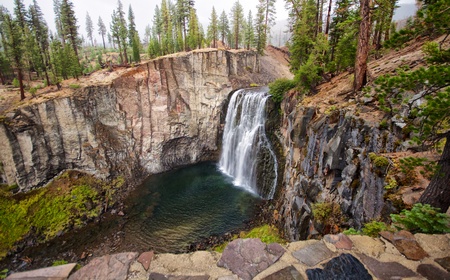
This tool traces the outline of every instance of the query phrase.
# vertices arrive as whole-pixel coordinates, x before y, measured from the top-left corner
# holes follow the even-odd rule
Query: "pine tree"
[[[265,23],[265,11],[264,0],[260,0],[260,1],[257,7],[257,14],[255,20],[255,30],[256,28],[255,42],[256,48],[259,55],[263,55],[264,54],[264,50],[267,43]]]
[[[224,45],[225,43],[226,45],[225,39],[228,38],[228,34],[230,33],[230,30],[228,18],[224,10],[221,14],[218,25],[218,31],[219,37]]]
[[[162,54],[164,55],[173,53],[174,46],[173,35],[173,30],[172,19],[169,8],[166,1],[162,0],[161,7],[161,23],[162,31],[161,46]]]
[[[51,85],[48,73],[49,59],[50,59],[49,54],[48,28],[40,7],[37,3],[37,0],[33,0],[33,4],[29,6],[30,21],[31,29],[34,34],[35,40],[37,40],[40,51],[39,56],[41,68],[40,70],[44,72],[47,84],[47,85]]]
[[[73,4],[70,0],[62,0],[61,5],[61,18],[62,28],[65,37],[74,52],[76,59],[70,60],[77,65],[71,66],[71,68],[76,69],[81,69],[79,60],[78,51],[79,40],[78,37],[79,33],[78,32],[77,20],[75,14]],[[78,78],[78,75],[82,72],[81,71],[75,75],[75,78]]]
[[[145,27],[143,43],[146,45],[148,45],[150,41],[152,31],[150,25],[148,25]]]
[[[114,41],[115,43],[116,41],[119,52],[120,60],[121,64],[122,62],[123,64],[124,60],[122,49],[122,44],[119,42],[121,41],[120,34],[120,25],[118,15],[116,11],[114,9],[113,12],[111,16],[111,22],[110,24],[111,38],[114,46]]]
[[[189,49],[194,49],[198,48],[201,43],[200,41],[199,43],[199,28],[198,19],[196,14],[196,10],[192,8],[190,11],[190,16],[189,21],[187,43]]]
[[[128,30],[129,42],[132,47],[133,53],[133,60],[136,62],[140,62],[140,49],[141,47],[139,35],[136,29],[134,12],[133,12],[131,4],[129,5],[128,20],[129,24],[128,25]]]
[[[22,31],[24,32],[25,30],[27,19],[27,14],[25,6],[23,3],[23,0],[14,0],[15,5],[14,10],[15,20],[19,25]]]
[[[93,36],[94,29],[92,20],[88,12],[87,11],[86,18],[86,30],[88,39],[90,39],[92,47],[93,45],[94,47]]]
[[[275,6],[276,0],[260,0],[260,3],[264,3],[265,17],[265,25],[264,23],[265,31],[264,29],[266,41],[268,38],[269,40],[270,34],[270,29],[273,24],[274,24],[275,20],[276,11]]]
[[[248,51],[253,46],[255,38],[254,30],[253,25],[253,20],[251,10],[250,10],[248,15],[247,22],[245,25],[244,39],[245,45]]]
[[[123,6],[120,0],[118,0],[118,7],[114,17],[115,23],[115,30],[116,32],[114,37],[117,39],[117,43],[119,47],[119,51],[123,52],[123,55],[121,55],[122,61],[122,63],[128,64],[128,58],[127,51],[128,45],[127,41],[128,39],[128,35],[127,24],[125,18],[125,13],[123,9]]]
[[[105,35],[107,32],[105,24],[104,24],[102,19],[99,15],[98,24],[97,23],[98,28],[98,34],[101,35],[104,49],[106,49],[105,42],[105,38],[104,40]]]
[[[232,8],[231,13],[233,28],[234,48],[238,50],[241,41],[242,35],[242,31],[245,20],[244,19],[244,13],[242,5],[239,2],[239,0],[237,0],[234,4]]]
[[[208,27],[208,39],[211,40],[212,44],[212,47],[215,48],[217,47],[218,33],[218,19],[214,6],[213,6],[211,14],[210,23]]]
[[[13,19],[9,13],[3,13],[2,18],[4,24],[1,24],[5,27],[6,39],[6,46],[8,51],[8,55],[16,68],[18,81],[19,81],[20,92],[20,96],[21,100],[25,99],[23,80],[23,52],[24,54],[23,45],[23,39],[21,26],[20,21]]]
[[[177,13],[178,21],[181,27],[182,31],[182,38],[184,42],[183,50],[187,50],[187,42],[186,44],[187,38],[187,33],[189,20],[190,16],[190,11],[192,7],[193,9],[193,3],[192,1],[192,6],[190,5],[190,1],[186,0],[177,0],[176,4],[177,8]]]
[[[61,9],[62,5],[61,0],[53,0],[53,8],[55,16],[55,23],[58,37],[61,41],[64,47],[66,38],[63,28],[62,18]]]

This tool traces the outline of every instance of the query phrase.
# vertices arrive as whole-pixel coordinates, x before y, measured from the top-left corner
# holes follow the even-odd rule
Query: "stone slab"
[[[262,279],[263,280],[305,280],[302,276],[294,266],[288,266],[276,272],[275,272],[268,276]]]
[[[285,250],[281,245],[274,243],[267,245],[263,243],[260,239],[236,239],[228,244],[223,253],[217,265],[228,269],[241,278],[245,280],[249,280],[254,278],[258,274],[266,269],[274,263],[284,254]]]
[[[439,268],[431,264],[420,264],[417,269],[418,274],[419,273],[427,279],[433,279],[450,280],[450,273]]]
[[[5,279],[10,280],[15,279],[28,280],[47,279],[58,280],[62,280],[67,279],[69,275],[72,271],[76,265],[76,263],[71,263],[69,264],[61,265],[34,270],[16,273],[12,274]]]
[[[381,262],[373,258],[363,254],[358,253],[357,256],[362,262],[372,273],[376,277],[381,280],[400,279],[410,277],[417,277],[418,275],[414,272],[401,264],[394,262]]]
[[[105,279],[126,280],[130,265],[136,258],[139,254],[135,252],[126,252],[112,255],[105,255],[105,256],[96,258],[91,261],[85,266],[70,276],[69,280],[99,279]]]
[[[362,263],[352,255],[346,253],[332,259],[324,265],[323,269],[318,268],[312,269],[307,269],[306,272],[309,280],[317,280],[332,279],[336,280],[340,279],[344,280],[367,280],[372,279],[372,277]]]
[[[340,249],[351,250],[353,246],[353,242],[351,240],[347,235],[340,233],[336,235],[325,235],[323,239],[324,239],[324,241],[332,244],[338,249]]]
[[[148,251],[150,252],[145,252],[140,255],[137,260],[140,264],[141,263],[145,270],[148,271],[149,268],[154,255],[154,252],[152,251]]]
[[[208,280],[210,276],[206,275],[191,276],[173,275],[169,275],[158,273],[150,273],[149,278],[147,279],[152,280]]]
[[[331,258],[335,256],[335,254],[330,250],[327,247],[323,242],[318,242],[311,245],[305,247],[292,253],[292,254],[296,259],[310,267],[314,266],[323,261]]]
[[[449,272],[450,272],[450,256],[447,257],[434,259],[436,260],[434,261],[438,263],[438,264]]]
[[[380,232],[380,235],[386,239],[394,245],[398,250],[402,254],[408,259],[417,261],[429,256],[416,240],[413,234],[407,231],[403,230],[395,233],[392,233],[385,231]]]

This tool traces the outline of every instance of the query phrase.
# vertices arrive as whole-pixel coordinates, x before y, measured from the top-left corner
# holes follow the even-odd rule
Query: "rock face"
[[[83,88],[72,95],[22,107],[8,113],[0,125],[0,140],[2,147],[0,158],[3,168],[0,178],[9,185],[16,184],[24,191],[40,186],[64,169],[79,169],[90,173],[100,178],[109,178],[120,175],[139,181],[149,174],[161,172],[180,166],[217,158],[219,148],[222,107],[230,92],[238,88],[247,87],[251,84],[265,84],[279,77],[275,69],[284,66],[261,64],[260,68],[255,52],[234,52],[218,50],[210,50],[201,52],[193,52],[183,55],[160,58],[130,69],[110,84]]]
[[[383,197],[384,193],[385,177],[389,166],[378,166],[369,158],[369,153],[380,153],[393,152],[401,148],[396,144],[398,139],[394,133],[379,128],[377,123],[370,123],[363,118],[356,116],[355,112],[342,109],[337,109],[326,114],[317,114],[318,108],[310,106],[300,106],[297,95],[293,95],[284,99],[282,106],[284,113],[283,125],[281,130],[284,141],[285,158],[286,158],[283,186],[279,201],[280,222],[287,236],[292,240],[306,239],[312,233],[311,228],[311,203],[330,201],[339,204],[343,214],[350,218],[349,225],[358,229],[363,223],[376,219],[380,219],[383,213],[389,213],[390,205],[385,203]]]

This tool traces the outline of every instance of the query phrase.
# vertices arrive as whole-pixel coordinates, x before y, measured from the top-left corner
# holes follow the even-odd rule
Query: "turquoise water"
[[[129,249],[134,247],[138,250],[150,249],[160,252],[177,252],[186,250],[190,244],[213,235],[220,235],[243,227],[246,221],[251,220],[255,213],[258,204],[261,200],[253,194],[233,185],[231,178],[221,173],[215,163],[202,163],[165,173],[152,176],[146,180],[144,184],[131,193],[126,203],[129,206],[126,213],[129,218],[123,229],[124,233],[124,238],[121,245]]]

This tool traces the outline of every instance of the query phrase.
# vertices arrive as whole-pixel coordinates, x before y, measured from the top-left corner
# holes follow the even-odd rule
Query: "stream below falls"
[[[76,262],[85,257],[94,257],[116,252],[133,251],[142,252],[152,250],[158,253],[172,253],[187,252],[192,244],[203,241],[214,235],[218,236],[242,229],[254,218],[258,211],[261,199],[257,196],[239,187],[234,186],[232,178],[222,173],[214,162],[206,162],[151,176],[141,185],[131,191],[125,202],[125,216],[108,215],[98,223],[93,223],[81,229],[73,230],[44,244],[34,247],[29,247],[14,257],[1,261],[0,268],[5,266],[12,270],[26,270],[50,265],[56,260],[65,260],[69,262]],[[32,259],[31,265],[25,262],[26,258]]]

